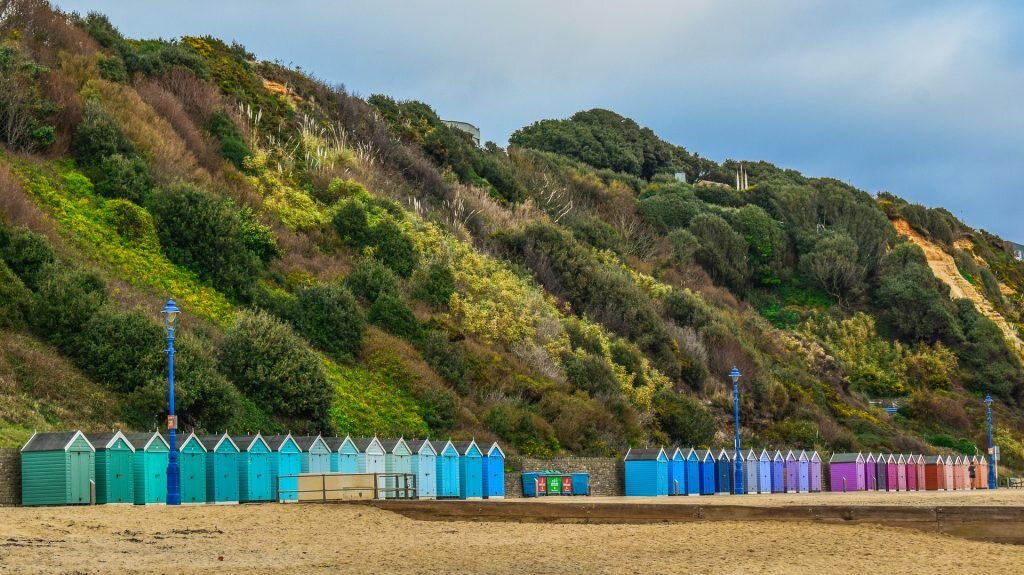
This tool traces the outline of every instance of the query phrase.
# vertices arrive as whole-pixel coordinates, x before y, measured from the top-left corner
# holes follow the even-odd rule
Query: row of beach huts
[[[471,499],[504,497],[504,453],[498,444],[478,445],[474,440],[465,442],[316,436],[212,434],[203,436],[190,433],[177,436],[181,500],[183,504],[295,501],[300,498],[299,479],[306,476],[336,474],[370,474],[381,479],[377,498],[398,497]],[[167,435],[155,432],[129,433],[118,431],[100,433],[64,432],[35,433],[21,449],[22,505],[117,504],[166,504],[169,445]]]
[[[977,455],[937,455],[933,456],[871,453],[843,453],[832,455],[829,465],[831,491],[906,491],[988,489],[989,462],[986,457]],[[973,478],[970,470],[973,466]]]

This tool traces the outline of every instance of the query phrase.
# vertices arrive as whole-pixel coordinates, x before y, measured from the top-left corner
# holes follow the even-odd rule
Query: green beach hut
[[[95,468],[96,504],[133,504],[134,474],[131,466],[135,448],[119,430],[114,432],[90,433],[85,436],[95,449]]]
[[[180,478],[179,483],[181,499],[181,505],[205,504],[207,499],[206,478],[206,469],[207,449],[194,433],[190,433],[186,436],[179,436],[178,457]],[[167,437],[162,435],[166,441]]]
[[[26,506],[55,505],[87,505],[91,503],[90,483],[94,481],[95,467],[95,449],[80,431],[63,432],[34,433],[21,450],[22,490],[22,504]]]
[[[274,500],[281,502],[293,502],[298,500],[298,481],[296,476],[301,473],[301,451],[292,437],[289,433],[288,435],[278,435],[263,437],[271,450],[270,456],[271,470],[271,487]]]
[[[140,433],[125,433],[124,435],[135,450],[132,460],[133,478],[133,502],[138,505],[159,504],[166,504],[167,484],[166,472],[168,464],[169,447],[163,436],[155,432],[142,432]]]
[[[219,435],[208,435],[200,437],[200,441],[207,450],[206,465],[206,499],[208,503],[221,504],[237,504],[239,500],[239,448],[227,433]]]
[[[259,433],[255,435],[237,436],[232,437],[233,441],[239,448],[240,452],[238,456],[239,496],[242,502],[270,501],[272,497],[272,476],[270,456],[271,452],[269,445]]]

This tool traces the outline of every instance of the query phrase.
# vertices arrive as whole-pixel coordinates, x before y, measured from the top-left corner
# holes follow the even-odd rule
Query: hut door
[[[270,500],[270,468],[268,455],[264,453],[256,452],[258,453],[251,453],[251,469],[253,485],[252,494],[253,498],[259,500]]]
[[[130,471],[130,452],[126,450],[110,450],[110,468],[108,471],[108,478],[111,482],[110,498],[110,502],[125,503],[130,502],[129,493],[129,487],[130,483],[133,479]]]
[[[83,503],[88,504],[90,501],[89,452],[83,451],[72,451],[70,454],[70,468],[71,490],[69,502],[73,503]]]

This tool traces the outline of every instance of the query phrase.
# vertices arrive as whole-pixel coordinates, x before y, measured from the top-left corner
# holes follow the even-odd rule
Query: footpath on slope
[[[952,256],[937,245],[912,228],[906,220],[896,218],[891,222],[899,234],[907,237],[924,251],[927,261],[935,276],[950,287],[952,298],[966,298],[973,302],[980,313],[995,323],[1004,334],[1006,338],[1019,353],[1024,354],[1024,343],[1016,331],[979,291],[976,287],[962,276]]]

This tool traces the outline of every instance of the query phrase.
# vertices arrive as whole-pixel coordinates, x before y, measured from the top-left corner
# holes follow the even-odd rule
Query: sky
[[[667,140],[712,159],[764,160],[814,176],[835,177],[870,192],[889,191],[916,203],[947,208],[970,225],[1024,244],[1024,185],[1016,175],[1024,159],[1024,3],[1009,1],[766,0],[622,1],[584,0],[451,1],[199,0],[55,0],[65,11],[103,11],[128,38],[167,38],[207,34],[243,44],[260,59],[278,60],[364,97],[375,93],[427,102],[444,118],[468,121],[481,127],[482,137],[504,146],[510,133],[539,119],[567,117],[580,110],[605,107],[636,120]]]

